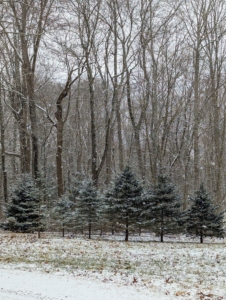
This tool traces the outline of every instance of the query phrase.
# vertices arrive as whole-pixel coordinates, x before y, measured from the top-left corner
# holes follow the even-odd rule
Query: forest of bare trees
[[[126,165],[131,166],[146,185],[155,185],[160,170],[164,169],[177,186],[182,197],[183,209],[187,207],[187,198],[203,181],[215,197],[216,203],[225,206],[226,194],[226,167],[224,163],[226,159],[226,6],[225,0],[104,0],[7,0],[0,3],[0,130],[1,143],[0,178],[1,186],[0,193],[2,203],[7,202],[11,188],[21,174],[30,173],[37,182],[46,192],[44,197],[50,201],[55,200],[67,192],[73,182],[85,176],[91,178],[96,186],[101,189],[110,183],[116,173],[123,170]]]

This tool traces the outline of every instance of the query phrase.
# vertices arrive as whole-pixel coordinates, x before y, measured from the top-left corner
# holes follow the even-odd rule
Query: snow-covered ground
[[[0,232],[0,300],[15,299],[32,300],[36,299],[57,300],[65,299],[88,300],[122,300],[126,299],[135,300],[167,300],[182,299],[217,300],[226,299],[226,249],[224,240],[207,239],[205,244],[195,243],[184,236],[176,237],[177,243],[168,242],[162,243],[150,242],[150,238],[144,237],[142,242],[135,241],[138,237],[132,237],[133,241],[127,243],[120,241],[120,237],[116,240],[100,240],[96,239],[90,240],[82,238],[54,238],[46,237],[38,239],[36,235],[17,234]],[[165,241],[173,239],[169,237]]]
[[[134,287],[130,287],[118,286],[110,283],[96,282],[90,279],[79,279],[76,277],[66,276],[62,276],[55,274],[45,274],[33,271],[33,272],[4,269],[0,269],[0,299],[5,300],[57,300],[61,299],[74,300],[144,300],[166,300],[167,298],[150,292],[141,290]]]

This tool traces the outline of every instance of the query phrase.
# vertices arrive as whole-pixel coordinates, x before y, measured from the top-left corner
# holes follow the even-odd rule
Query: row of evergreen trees
[[[219,208],[214,205],[211,198],[206,191],[202,183],[200,189],[190,198],[191,206],[185,211],[181,211],[180,198],[174,186],[170,181],[168,177],[163,174],[159,175],[157,185],[152,189],[144,189],[139,182],[132,170],[127,166],[122,173],[118,175],[110,188],[106,192],[101,194],[89,180],[85,180],[72,192],[64,196],[56,202],[52,209],[50,214],[55,223],[62,228],[63,234],[65,229],[72,226],[74,230],[87,231],[90,239],[93,230],[111,230],[113,234],[116,229],[125,233],[125,241],[129,241],[129,232],[134,231],[141,232],[141,229],[149,230],[159,235],[162,243],[165,234],[184,232],[199,236],[202,244],[204,236],[213,236],[224,237],[223,222],[223,212],[219,212]],[[32,181],[28,176],[24,176],[20,184],[13,194],[10,202],[5,208],[6,220],[2,225],[3,229],[22,232],[40,231],[44,229],[44,215],[40,204],[39,193]]]

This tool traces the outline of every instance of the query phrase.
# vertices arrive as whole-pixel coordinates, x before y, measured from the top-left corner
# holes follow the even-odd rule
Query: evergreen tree
[[[76,201],[76,226],[82,229],[83,230],[84,228],[88,228],[89,236],[89,240],[91,237],[91,233],[94,226],[97,225],[98,221],[99,211],[99,199],[97,191],[91,180],[84,180],[80,187],[79,193],[78,197]]]
[[[141,213],[142,200],[141,197],[142,192],[142,188],[134,173],[132,171],[129,166],[126,166],[123,172],[116,178],[111,191],[107,195],[107,200],[106,198],[107,206],[107,213],[113,226],[117,223],[124,226],[125,232],[125,241],[128,241],[129,235],[129,228],[133,225],[137,224],[137,222]]]
[[[32,232],[37,229],[38,231],[43,230],[44,226],[43,225],[43,216],[40,211],[41,207],[40,203],[39,190],[35,186],[33,181],[29,175],[25,174],[22,178],[18,186],[13,192],[11,196],[11,201],[6,205],[4,209],[6,217],[6,221],[1,224],[2,228],[6,230],[10,230],[16,232]]]
[[[221,213],[218,212],[219,208],[218,206],[213,205],[211,197],[208,194],[205,188],[203,182],[200,186],[199,190],[195,192],[195,196],[190,198],[192,202],[191,208],[185,212],[185,216],[186,228],[189,233],[198,235],[200,238],[200,243],[203,243],[203,236],[210,236],[223,237],[224,233],[223,226],[223,212]]]
[[[143,199],[145,208],[143,212],[143,216],[147,225],[152,227],[151,228],[156,234],[160,235],[161,243],[163,240],[164,234],[169,233],[173,233],[178,231],[180,215],[180,207],[179,196],[175,193],[175,188],[166,175],[162,174],[158,176],[158,182],[153,191],[148,191],[143,195]]]
[[[67,195],[63,195],[56,204],[52,211],[52,218],[56,220],[54,221],[62,227],[62,234],[64,238],[65,231],[70,225],[71,227],[75,217],[75,203],[69,199]]]

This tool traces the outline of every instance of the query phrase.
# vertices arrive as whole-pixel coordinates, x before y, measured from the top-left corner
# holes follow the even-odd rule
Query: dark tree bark
[[[2,86],[0,81],[0,117],[1,135],[1,162],[2,166],[3,184],[3,190],[4,202],[7,203],[8,201],[8,193],[7,174],[5,157],[5,127],[3,115],[4,114],[3,110],[2,101],[2,97],[4,97],[4,93],[2,90]]]
[[[126,213],[126,222],[125,237],[125,238],[126,243],[129,239],[129,215],[127,211]]]
[[[203,231],[201,229],[200,234],[200,243],[203,243]]]

